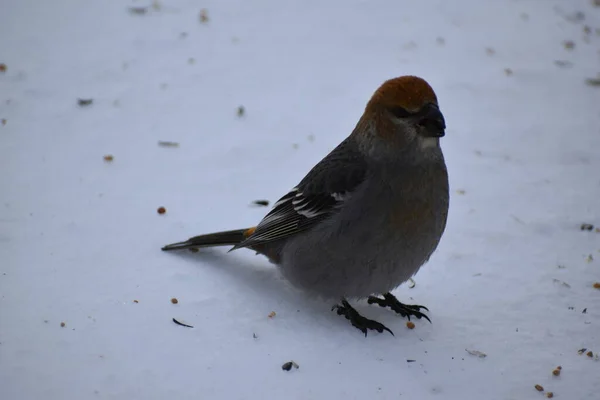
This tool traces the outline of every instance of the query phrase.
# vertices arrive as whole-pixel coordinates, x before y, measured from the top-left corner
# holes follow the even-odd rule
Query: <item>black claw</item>
[[[373,296],[369,296],[368,301],[367,299],[368,304],[376,304],[382,307],[388,307],[403,317],[406,317],[410,322],[410,317],[413,316],[419,319],[424,318],[431,323],[430,318],[425,314],[420,311],[421,309],[429,312],[429,309],[427,307],[419,305],[407,305],[402,303],[394,296],[390,292],[383,295],[383,299]]]
[[[342,300],[341,305],[335,305],[332,307],[332,311],[335,310],[338,315],[343,315],[346,319],[350,321],[352,325],[361,331],[366,337],[368,330],[375,330],[380,333],[387,331],[394,336],[394,333],[388,328],[384,325],[376,321],[368,319],[360,315],[346,300]]]

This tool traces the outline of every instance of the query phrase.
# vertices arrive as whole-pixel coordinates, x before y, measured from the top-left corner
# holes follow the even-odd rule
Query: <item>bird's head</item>
[[[439,108],[436,95],[432,88],[424,79],[414,76],[403,76],[385,81],[374,93],[367,105],[361,122],[363,127],[362,131],[372,137],[373,142],[379,142],[393,152],[408,150],[413,150],[425,156],[432,155],[439,151],[439,139],[445,135],[445,119]],[[375,147],[379,147],[376,143],[372,143]]]

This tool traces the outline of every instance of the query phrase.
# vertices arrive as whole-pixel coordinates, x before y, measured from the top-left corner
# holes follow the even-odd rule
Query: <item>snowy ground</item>
[[[600,362],[577,352],[581,347],[600,354],[600,291],[592,287],[600,278],[600,232],[579,230],[582,222],[600,225],[600,88],[585,81],[600,73],[600,8],[587,1],[480,1],[363,1],[163,1],[139,15],[127,8],[149,6],[149,1],[2,0],[0,8],[0,60],[7,68],[0,78],[0,230],[0,399],[5,400],[54,399],[543,399],[533,386],[539,383],[557,399],[600,399]],[[413,73],[426,78],[437,92],[449,128],[443,143],[450,171],[452,196],[449,226],[438,252],[415,278],[417,287],[397,289],[399,298],[429,306],[433,324],[417,320],[415,330],[407,330],[404,320],[385,310],[359,303],[358,310],[392,328],[397,335],[371,333],[367,339],[330,310],[330,304],[307,298],[287,285],[267,261],[249,251],[164,254],[159,247],[195,234],[254,225],[268,209],[248,205],[255,199],[276,200],[352,130],[373,90],[386,78]],[[293,359],[301,368],[284,373],[280,366]],[[180,142],[179,148],[160,147],[159,140]],[[173,317],[194,325],[193,330],[173,324]],[[93,104],[79,107],[76,99],[93,98]],[[485,359],[467,353],[465,349],[485,352]],[[201,8],[207,8],[208,21],[200,22]],[[563,366],[559,378],[551,374],[557,365]],[[159,205],[167,207],[166,215],[157,215]],[[246,115],[235,115],[242,104]]]

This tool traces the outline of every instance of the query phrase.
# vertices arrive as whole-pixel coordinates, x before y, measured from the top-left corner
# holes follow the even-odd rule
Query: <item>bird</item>
[[[246,248],[264,256],[279,268],[284,278],[307,293],[333,302],[332,311],[345,318],[366,336],[368,331],[394,333],[387,326],[360,314],[348,301],[367,299],[367,303],[389,308],[403,317],[432,320],[423,312],[430,312],[426,306],[402,304],[391,292],[414,275],[426,263],[437,248],[446,228],[449,206],[449,189],[448,172],[439,139],[445,136],[446,123],[433,88],[424,78],[409,75],[388,79],[374,91],[352,133],[311,169],[301,181],[275,203],[272,208],[256,226],[194,236],[185,241],[163,246],[163,251],[220,246],[233,246],[229,251]]]

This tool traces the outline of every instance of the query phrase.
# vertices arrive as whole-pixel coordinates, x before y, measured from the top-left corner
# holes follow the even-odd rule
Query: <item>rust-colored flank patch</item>
[[[256,229],[256,227],[253,227],[248,229],[244,232],[244,236],[247,237],[248,237],[254,233]]]

